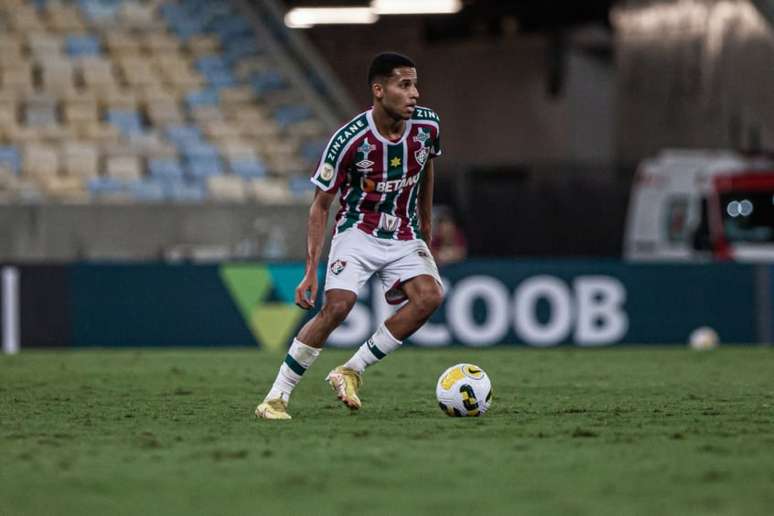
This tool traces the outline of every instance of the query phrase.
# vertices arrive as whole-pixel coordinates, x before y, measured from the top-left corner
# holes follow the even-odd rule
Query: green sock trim
[[[386,356],[386,354],[384,353],[377,347],[373,344],[372,339],[369,339],[366,343],[367,346],[369,350],[377,359],[378,360],[380,360]]]
[[[285,358],[284,363],[294,372],[299,375],[303,375],[305,373],[306,369],[302,366],[288,353]]]

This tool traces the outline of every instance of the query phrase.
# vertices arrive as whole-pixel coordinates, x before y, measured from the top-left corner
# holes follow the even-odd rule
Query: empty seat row
[[[257,178],[267,176],[267,165],[254,154],[237,154],[230,156],[221,156],[215,150],[204,147],[196,150],[202,154],[192,153],[179,158],[175,155],[160,155],[147,158],[147,175],[146,172],[146,160],[133,150],[118,146],[105,152],[95,145],[81,142],[69,142],[59,147],[36,144],[27,144],[21,151],[14,147],[0,147],[0,165],[17,175],[27,176],[64,175],[85,178],[97,177],[100,172],[100,161],[104,164],[104,172],[105,176],[129,179],[137,179],[146,175],[159,178],[206,177],[228,173],[245,178]]]
[[[247,20],[228,2],[217,0],[185,0],[169,1],[81,0],[65,4],[51,0],[0,0],[0,17],[10,16],[0,37],[0,145],[9,143],[21,150],[0,152],[0,166],[16,179],[18,190],[30,198],[36,180],[45,193],[79,189],[97,198],[170,199],[180,197],[242,200],[259,198],[272,176],[298,174],[299,180],[278,179],[278,195],[308,195],[310,184],[306,177],[319,146],[308,144],[300,154],[301,144],[319,138],[324,129],[293,88]]]

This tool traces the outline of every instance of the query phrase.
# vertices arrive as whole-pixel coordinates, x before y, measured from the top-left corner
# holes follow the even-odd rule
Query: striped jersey
[[[430,109],[416,106],[411,119],[406,121],[404,133],[398,141],[391,141],[382,136],[376,128],[371,110],[361,113],[339,129],[329,141],[311,181],[324,191],[339,191],[341,206],[336,216],[335,235],[353,227],[379,238],[405,240],[421,238],[417,205],[420,180],[426,165],[431,158],[441,155],[439,132],[440,127],[438,115]]]

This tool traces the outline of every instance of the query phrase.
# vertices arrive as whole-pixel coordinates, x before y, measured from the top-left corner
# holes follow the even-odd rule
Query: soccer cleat
[[[283,420],[287,420],[292,419],[287,410],[287,402],[286,402],[280,398],[270,400],[266,400],[260,404],[258,406],[255,411],[256,416],[262,419]]]
[[[346,406],[352,410],[357,410],[361,408],[361,402],[358,396],[358,389],[362,383],[361,375],[353,369],[342,366],[338,366],[329,373],[326,380],[332,388],[338,397]]]

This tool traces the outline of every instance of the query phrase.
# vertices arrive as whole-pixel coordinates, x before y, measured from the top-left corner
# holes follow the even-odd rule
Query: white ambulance
[[[762,157],[747,156],[737,152],[720,150],[675,150],[663,150],[656,157],[645,160],[639,166],[632,186],[624,238],[624,258],[635,261],[672,261],[727,260],[750,262],[774,262],[774,160]]]

